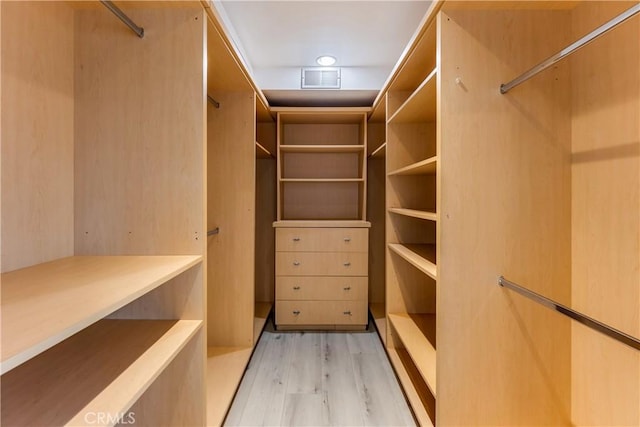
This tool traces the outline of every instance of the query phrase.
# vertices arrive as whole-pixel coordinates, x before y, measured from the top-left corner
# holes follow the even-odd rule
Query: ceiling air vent
[[[317,67],[319,68],[302,68],[301,81],[301,89],[340,89],[341,85],[341,77],[340,68]]]

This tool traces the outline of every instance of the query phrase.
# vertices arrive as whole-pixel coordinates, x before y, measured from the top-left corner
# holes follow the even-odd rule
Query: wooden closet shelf
[[[220,426],[222,425],[227,412],[230,407],[243,375],[252,354],[253,346],[239,347],[220,347],[207,347],[207,354],[207,426]]]
[[[272,302],[255,302],[254,315],[254,345],[256,344],[265,325],[272,308],[273,304]]]
[[[284,145],[280,145],[280,151],[286,153],[288,152],[293,153],[355,153],[364,151],[364,145]]]
[[[61,343],[2,376],[2,424],[15,426],[40,425],[86,425],[89,421],[85,417],[92,413],[125,414],[144,392],[180,352],[202,326],[202,320],[129,320],[103,319]]]
[[[370,157],[377,158],[384,158],[386,155],[386,150],[387,144],[388,143],[384,142],[376,149],[370,154]]]
[[[400,215],[426,220],[437,221],[437,215],[435,212],[431,212],[419,210],[400,208],[389,208],[389,212],[394,213]]]
[[[436,314],[393,314],[389,313],[389,321],[403,344],[434,397],[436,397],[436,350],[435,346]]]
[[[436,247],[432,244],[395,244],[391,243],[387,246],[394,252],[418,269],[432,278],[437,280],[436,257]]]
[[[369,303],[369,309],[373,318],[375,322],[376,327],[381,337],[386,337],[386,326],[385,307],[385,303]]]
[[[2,365],[1,370],[3,374],[143,295],[201,262],[202,256],[74,256],[2,274]]]
[[[281,227],[304,228],[371,228],[371,223],[367,221],[357,220],[282,220],[273,222],[273,227],[276,228]]]
[[[364,178],[281,178],[279,182],[288,183],[343,183],[360,182],[364,182]]]
[[[403,104],[398,109],[388,120],[388,124],[403,123],[422,123],[435,122],[436,118],[436,69],[434,69],[421,84]]]
[[[389,176],[410,175],[431,175],[436,173],[438,157],[436,155],[432,157],[421,161],[393,171],[388,173]]]
[[[259,158],[274,158],[274,156],[263,146],[258,142],[257,141],[255,142],[256,146],[256,157]]]
[[[422,402],[428,399],[429,391],[425,385],[421,388],[416,385],[420,384],[421,375],[413,364],[409,355],[405,349],[398,349],[387,347],[387,353],[411,406],[413,412],[420,426],[427,427],[433,427],[434,424],[426,409],[428,407]]]

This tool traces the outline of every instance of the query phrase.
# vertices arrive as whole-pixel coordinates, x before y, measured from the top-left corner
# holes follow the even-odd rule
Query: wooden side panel
[[[570,423],[571,386],[570,369],[570,322],[556,313],[496,285],[500,275],[565,304],[571,299],[571,277],[570,74],[567,62],[560,63],[503,96],[498,87],[571,42],[569,11],[452,11],[439,16],[438,139],[440,181],[438,211],[439,240],[438,267],[438,297],[437,418],[440,425],[562,425]]]
[[[145,39],[138,39],[120,22],[102,9],[77,11],[75,23],[77,34],[76,41],[75,178],[76,197],[75,202],[75,254],[202,254],[206,237],[204,220],[205,202],[204,161],[205,157],[204,84],[205,17],[201,6],[183,8],[133,9],[127,11],[134,21],[144,23]]]
[[[385,182],[386,178],[385,173],[385,158],[370,158],[368,159],[367,206],[367,220],[371,222],[371,227],[369,235],[369,299],[370,303],[384,303],[385,275]]]
[[[2,123],[1,176],[2,195],[1,212],[3,250],[0,269],[5,272],[59,258],[73,255],[74,191],[74,83],[73,79],[74,47],[73,9],[61,2],[36,3],[32,2],[2,2],[1,69],[0,79],[3,89],[0,106]]]
[[[219,228],[219,234],[208,237],[208,346],[253,346],[253,315],[246,315],[254,311],[255,274],[254,270],[255,260],[256,189],[255,128],[255,92],[244,91],[234,92],[221,91],[210,94],[221,104],[218,110],[209,105],[208,116],[208,229]]]
[[[272,225],[276,218],[276,159],[257,159],[256,165],[256,242],[255,273],[256,277],[255,290],[255,300],[262,302],[274,302],[275,276],[275,230]]]
[[[640,337],[640,42],[640,18],[635,17],[593,43],[571,58],[572,102],[572,305],[575,309],[636,337]],[[576,425],[640,425],[640,353],[577,324],[573,324],[572,330],[572,422]],[[572,12],[573,37],[578,38],[630,7],[637,2],[586,2]]]

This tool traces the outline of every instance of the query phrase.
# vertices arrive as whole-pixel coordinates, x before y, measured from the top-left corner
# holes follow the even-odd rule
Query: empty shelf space
[[[421,391],[419,384],[424,383],[412,362],[406,350],[400,349],[387,348],[387,353],[408,400],[415,416],[420,426],[431,426],[435,425],[426,408],[432,409],[429,404],[430,402],[434,408],[433,396],[429,396],[430,392],[426,389]]]
[[[256,157],[259,158],[270,158],[274,157],[269,151],[258,142],[256,140]]]
[[[432,244],[397,244],[391,243],[387,246],[394,252],[418,269],[432,278],[437,280],[436,257],[436,247]]]
[[[370,154],[370,157],[377,158],[382,158],[386,156],[386,148],[387,144],[388,143],[384,142],[376,149]]]
[[[305,153],[338,153],[361,152],[364,150],[364,145],[280,145],[280,152]]]
[[[202,320],[120,320],[110,319],[100,321],[2,376],[2,424],[14,426],[57,425],[87,425],[85,416],[90,413],[125,414],[137,400],[178,354],[202,326]]]
[[[436,69],[434,69],[421,84],[388,120],[388,123],[407,123],[434,122],[436,119]]]
[[[399,338],[428,387],[434,397],[436,397],[436,360],[435,337],[435,324],[436,326],[435,314],[389,314],[389,320]]]
[[[435,174],[437,169],[437,155],[432,157],[421,161],[393,171],[388,173],[389,176],[412,175],[422,175]]]
[[[437,216],[435,212],[430,212],[418,210],[401,208],[389,208],[389,212],[400,215],[416,218],[427,220],[435,221],[437,220]]]
[[[3,374],[143,295],[201,262],[201,256],[80,256],[66,258],[2,274],[2,370]]]
[[[252,353],[254,347],[208,347],[207,352],[207,426],[221,426],[239,385]]]
[[[256,344],[265,325],[272,308],[273,303],[269,302],[255,302],[254,317],[254,345]]]

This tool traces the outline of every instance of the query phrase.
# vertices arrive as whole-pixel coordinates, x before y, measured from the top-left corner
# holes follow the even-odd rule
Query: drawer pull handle
[[[300,286],[295,286],[294,285],[293,290],[300,290]]]
[[[348,267],[352,264],[350,262],[346,262],[343,264],[345,267]]]
[[[343,290],[347,291],[351,290],[351,287],[349,286],[345,287],[344,286]]]
[[[350,243],[351,239],[350,237],[346,237],[345,236],[344,241],[348,243],[349,241]]]
[[[299,315],[300,313],[300,311],[298,310],[294,310],[293,313],[295,315]]]
[[[293,264],[295,266],[299,266],[300,264],[300,262],[296,261],[294,261]]]
[[[348,311],[344,311],[343,313],[344,315],[348,315],[351,316],[352,314],[350,310]]]
[[[295,242],[299,242],[300,240],[300,238],[298,237],[294,237],[293,240]]]

